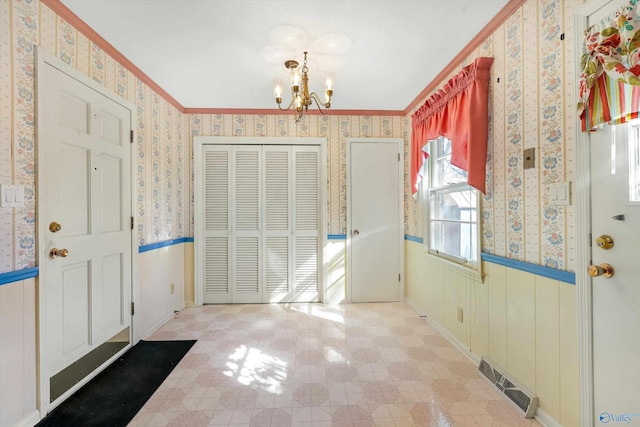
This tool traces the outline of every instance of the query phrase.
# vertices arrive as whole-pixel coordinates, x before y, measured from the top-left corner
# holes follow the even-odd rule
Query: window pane
[[[431,205],[431,219],[454,220],[460,220],[473,222],[477,222],[477,209],[476,211],[477,201],[476,192],[467,188],[458,190],[445,190],[432,192]]]
[[[434,186],[441,187],[450,184],[466,182],[467,178],[467,172],[451,164],[450,160],[451,154],[451,142],[445,138],[442,137],[437,140],[432,142],[435,146],[434,152],[435,156],[433,163],[434,168],[432,177]]]
[[[436,251],[456,257],[472,261],[477,261],[476,257],[477,249],[477,225],[466,223],[439,221],[433,221],[431,224],[431,248]]]

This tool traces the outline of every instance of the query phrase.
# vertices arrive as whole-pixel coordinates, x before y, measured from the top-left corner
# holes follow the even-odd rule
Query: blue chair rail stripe
[[[327,237],[328,240],[346,240],[346,235],[344,234],[329,234]]]
[[[538,265],[494,255],[486,253],[482,253],[482,260],[522,271],[529,272],[541,276],[575,285],[576,282],[575,273],[571,272]]]
[[[39,272],[39,267],[33,267],[26,269],[4,273],[0,273],[0,286],[3,285],[35,277],[37,277]]]
[[[404,239],[410,241],[418,243],[423,244],[423,238],[409,235],[405,234],[404,237]]]
[[[161,248],[187,242],[193,242],[195,238],[191,237],[184,237],[182,238],[174,239],[150,244],[141,246],[140,245],[137,252],[141,253]]]

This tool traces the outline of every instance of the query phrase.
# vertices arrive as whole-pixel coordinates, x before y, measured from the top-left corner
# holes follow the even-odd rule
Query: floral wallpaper
[[[135,210],[138,245],[193,236],[192,151],[192,135],[328,137],[328,234],[346,234],[346,138],[351,137],[399,137],[405,139],[405,233],[422,238],[422,213],[408,189],[410,113],[405,116],[309,116],[297,127],[290,116],[282,115],[184,114],[174,107],[67,22],[37,0],[0,0],[0,182],[25,185],[27,198],[25,209],[0,208],[0,273],[35,266],[35,180],[34,43],[50,52],[134,105],[137,113],[136,136]],[[547,185],[552,182],[575,181],[573,165],[573,130],[575,115],[571,100],[574,92],[572,24],[574,10],[582,5],[583,0],[529,0],[451,73],[443,82],[479,56],[493,56],[490,102],[490,142],[488,156],[487,193],[482,202],[482,248],[485,252],[572,272],[575,234],[575,213],[572,206],[558,207],[548,205]],[[522,166],[522,149],[536,148],[536,168],[524,170]]]
[[[457,69],[444,79],[443,83],[478,56],[494,56],[490,91],[490,126],[487,181],[487,193],[482,202],[482,251],[509,258],[563,270],[574,271],[575,211],[572,206],[550,206],[547,188],[550,183],[575,181],[573,158],[574,107],[572,103],[575,82],[573,66],[575,56],[572,37],[574,12],[583,4],[583,0],[529,0],[500,27],[468,58]],[[405,188],[405,218],[407,234],[422,237],[421,210]],[[536,148],[536,168],[523,169],[523,149]]]
[[[356,116],[310,115],[304,116],[302,122],[296,125],[291,115],[226,115],[192,114],[190,120],[191,135],[208,136],[240,136],[255,137],[259,136],[278,137],[328,137],[327,156],[328,160],[327,169],[327,221],[327,234],[346,234],[346,139],[363,137],[384,138],[402,138],[404,126],[402,116]]]
[[[138,245],[142,245],[191,235],[191,216],[189,199],[191,182],[189,178],[191,151],[189,135],[189,116],[182,113],[162,98],[85,36],[47,7],[36,0],[0,0],[0,182],[24,185],[26,189],[25,209],[0,208],[0,273],[18,270],[34,266],[36,257],[35,247],[35,109],[34,45],[38,45],[135,106],[138,120],[134,127],[136,137],[136,154],[132,160],[136,166],[135,182],[137,190],[135,207]]]

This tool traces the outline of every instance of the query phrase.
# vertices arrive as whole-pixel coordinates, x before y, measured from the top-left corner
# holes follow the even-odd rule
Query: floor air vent
[[[506,396],[511,403],[523,413],[525,418],[534,418],[536,411],[538,398],[534,394],[524,387],[510,378],[508,378],[498,366],[488,358],[483,357],[478,368],[478,369],[500,392]]]

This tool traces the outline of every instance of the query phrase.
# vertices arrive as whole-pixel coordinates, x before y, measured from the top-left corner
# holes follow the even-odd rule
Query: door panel
[[[401,293],[400,284],[400,274],[402,270],[400,251],[401,221],[399,206],[400,197],[399,160],[399,148],[397,143],[373,142],[351,142],[350,179],[350,206],[351,232],[349,242],[351,250],[350,274],[351,280],[351,296],[353,302],[366,302],[399,301]]]
[[[116,332],[113,330],[118,328],[122,325],[124,316],[122,304],[123,296],[123,291],[122,287],[115,284],[122,284],[123,266],[123,254],[113,254],[102,258],[102,278],[100,282],[101,286],[101,323],[100,332],[103,337],[106,335],[110,336]]]
[[[88,262],[67,265],[61,269],[61,301],[59,314],[61,315],[60,323],[53,324],[55,330],[59,330],[62,335],[62,348],[60,360],[54,370],[58,370],[75,360],[75,355],[79,352],[90,346],[90,324],[88,303],[89,299],[90,277],[90,268]],[[58,340],[60,336],[56,336],[53,341]]]
[[[57,222],[65,225],[61,231],[60,236],[77,236],[90,234],[90,205],[89,196],[91,169],[90,151],[87,147],[75,145],[74,138],[62,140],[58,150],[50,150],[56,153],[56,165],[51,165],[51,173],[60,177],[60,187],[67,189],[50,195],[49,197],[59,199],[51,202],[58,206],[65,206],[66,209],[57,211]]]
[[[122,222],[122,207],[123,197],[122,178],[123,172],[121,159],[104,156],[100,157],[98,170],[100,171],[101,195],[100,205],[101,209],[100,213],[101,225],[100,229],[103,233],[123,231]]]

